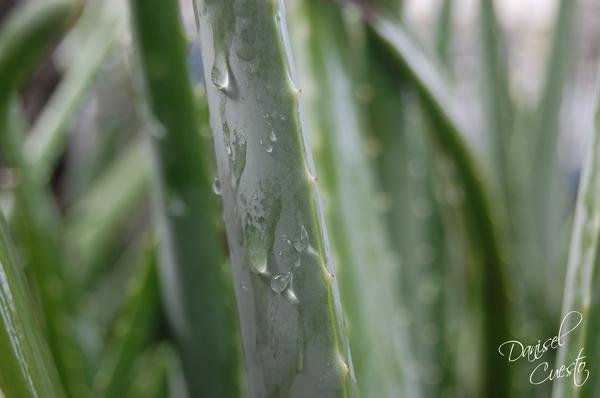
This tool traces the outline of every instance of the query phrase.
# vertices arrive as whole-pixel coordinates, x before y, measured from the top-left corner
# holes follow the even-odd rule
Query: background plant
[[[591,87],[597,73],[597,51],[589,16],[598,14],[590,3],[558,0],[543,50],[533,55],[544,72],[537,89],[528,88],[536,73],[522,73],[525,41],[507,16],[508,1],[477,1],[470,24],[464,24],[467,7],[457,0],[437,1],[425,22],[414,17],[426,2],[402,1],[253,0],[141,1],[18,0],[0,4],[0,397],[104,396],[328,396],[417,397],[596,396],[599,384],[595,366],[597,229],[598,120],[593,126]],[[583,389],[572,389],[568,379],[533,387],[528,381],[532,363],[508,363],[497,351],[499,344],[511,338],[530,343],[555,334],[563,315],[572,310],[581,311],[585,321],[566,346],[544,357],[558,367],[584,346],[592,375]],[[582,179],[583,152],[568,149],[589,141]]]

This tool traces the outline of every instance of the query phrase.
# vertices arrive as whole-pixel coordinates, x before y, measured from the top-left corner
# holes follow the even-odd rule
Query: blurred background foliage
[[[560,322],[568,253],[576,197],[586,144],[594,131],[595,91],[600,51],[600,4],[592,0],[403,0],[363,0],[341,5],[323,1],[285,0],[294,58],[298,63],[302,103],[312,124],[333,123],[331,136],[310,133],[325,200],[341,211],[328,218],[338,262],[370,261],[353,257],[352,247],[366,237],[338,238],[342,233],[370,230],[381,259],[394,267],[399,295],[392,301],[407,343],[401,363],[409,396],[464,397],[489,396],[548,397],[553,384],[530,385],[531,363],[508,364],[496,353],[499,343],[512,338],[531,343],[556,334]],[[210,200],[197,209],[205,227],[178,224],[176,218],[187,209],[187,198],[150,199],[152,166],[148,137],[162,134],[147,98],[126,0],[90,0],[68,11],[67,28],[55,29],[47,50],[30,66],[32,73],[21,81],[0,58],[0,82],[3,118],[0,134],[0,207],[17,250],[1,263],[23,263],[35,320],[47,344],[60,381],[54,387],[73,397],[96,396],[186,396],[186,384],[192,396],[226,396],[228,391],[195,386],[193,370],[206,365],[194,339],[177,327],[178,314],[195,322],[189,328],[212,337],[228,320],[204,318],[192,309],[203,296],[194,294],[201,274],[174,281],[155,267],[164,257],[156,255],[158,227],[170,230],[176,254],[201,267],[204,260],[219,263],[228,281],[227,246],[219,210]],[[198,157],[189,166],[200,170],[189,181],[212,181],[215,175],[200,48],[191,0],[181,0],[180,9],[187,40],[187,65],[193,84],[194,108],[199,120]],[[352,184],[335,186],[335,178],[354,178],[334,169],[348,164],[331,162],[349,140],[357,140],[363,163],[354,164],[369,188],[367,197],[351,203],[359,208],[344,210],[341,204],[352,192]],[[360,16],[374,9],[401,29],[388,35],[410,43],[394,56],[376,19],[370,29]],[[439,102],[437,87],[421,67],[420,56],[432,61],[451,102]],[[0,34],[26,0],[0,1]],[[245,395],[241,362],[225,367],[233,391]],[[325,72],[334,56],[342,58],[347,83],[335,83]],[[208,251],[198,252],[178,241],[183,234],[203,240]],[[231,287],[211,297],[233,312]],[[343,104],[356,119],[349,128],[344,119],[330,103]],[[363,209],[366,219],[350,226],[342,224]],[[226,343],[238,341],[237,326],[231,326]],[[359,385],[363,396],[377,389]],[[5,397],[27,396],[6,389]],[[312,11],[298,12],[304,1]],[[166,176],[160,186],[176,184]]]

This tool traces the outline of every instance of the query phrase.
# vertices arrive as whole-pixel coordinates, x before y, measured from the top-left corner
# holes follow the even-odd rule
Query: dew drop
[[[222,193],[222,189],[220,180],[216,177],[213,180],[212,186],[212,190],[216,195],[220,196]]]
[[[271,142],[275,142],[277,141],[277,137],[273,129],[270,133],[269,138]]]
[[[224,91],[229,87],[229,73],[227,68],[220,68],[214,65],[211,72],[211,79],[213,83],[219,90]]]
[[[244,239],[247,249],[246,254],[248,263],[254,273],[261,274],[267,274],[268,249],[266,245],[265,238],[258,227],[252,223],[246,226],[244,233]]]
[[[338,354],[338,358],[340,367],[342,371],[342,374],[346,375],[349,371],[349,367],[345,360],[343,359],[341,355]]]
[[[302,252],[306,250],[308,246],[308,233],[304,225],[301,225],[300,231],[300,235],[298,240],[294,242],[294,247],[298,252]]]
[[[260,141],[259,139],[259,144],[264,148],[267,153],[272,153],[273,149],[273,146],[268,142],[265,143],[262,139]]]
[[[272,277],[270,285],[272,290],[277,293],[279,294],[283,292],[288,286],[290,282],[291,278],[291,274],[292,273],[288,272],[287,273],[283,273],[277,274]]]

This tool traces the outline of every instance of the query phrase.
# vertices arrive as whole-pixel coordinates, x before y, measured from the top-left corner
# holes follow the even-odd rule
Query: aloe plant
[[[483,302],[483,329],[484,347],[482,351],[483,373],[480,392],[492,397],[506,396],[509,383],[509,371],[495,355],[496,348],[509,334],[509,311],[504,278],[505,264],[502,255],[501,237],[495,225],[496,221],[487,190],[471,153],[463,139],[462,128],[454,112],[449,91],[442,72],[415,44],[408,36],[401,27],[371,11],[367,16],[367,21],[379,40],[380,44],[400,71],[405,71],[419,91],[434,126],[431,130],[441,150],[447,153],[460,179],[464,192],[469,230],[474,241],[479,242],[479,249],[482,257],[480,273],[481,277],[481,295]]]
[[[300,101],[305,104],[307,125],[312,134],[320,185],[327,204],[325,212],[335,256],[342,297],[346,310],[351,349],[360,391],[365,396],[391,397],[404,395],[418,396],[410,376],[413,370],[405,364],[412,359],[406,332],[401,325],[402,320],[400,306],[396,304],[401,298],[397,282],[400,277],[399,262],[391,251],[382,220],[373,197],[376,193],[376,183],[365,148],[365,137],[362,130],[364,123],[353,94],[350,67],[352,56],[341,12],[336,5],[311,0],[302,2],[290,12],[295,33],[297,54],[310,54],[300,61],[300,87],[305,87]],[[312,32],[308,37],[297,33],[303,29]],[[355,232],[359,228],[364,232],[360,235]]]
[[[291,59],[282,1],[219,1],[210,0],[195,2],[205,73],[206,89],[217,158],[219,192],[223,198],[224,214],[240,319],[249,396],[353,396],[355,389],[355,382],[331,251],[329,233],[325,226],[323,210],[307,132],[302,122],[293,63]]]
[[[186,64],[186,45],[179,19],[177,2],[173,0],[158,0],[154,1],[130,0],[132,21],[151,110],[155,121],[151,132],[155,166],[156,212],[159,231],[160,270],[163,298],[178,347],[189,392],[192,396],[210,396],[221,397],[236,396],[241,388],[237,341],[230,282],[226,279],[219,239],[219,230],[212,217],[216,210],[216,198],[211,190],[211,183],[203,161],[204,149],[199,133],[200,124],[196,114],[196,106]]]
[[[594,129],[588,148],[583,174],[579,186],[571,239],[563,299],[561,323],[565,322],[563,332],[570,331],[567,336],[561,336],[561,343],[557,353],[556,364],[569,366],[576,358],[581,357],[573,369],[574,373],[572,378],[557,378],[553,383],[553,398],[578,397],[588,397],[597,396],[600,386],[589,362],[598,351],[597,334],[597,319],[599,315],[597,286],[598,282],[598,244],[600,237],[600,106],[597,105]],[[600,94],[600,85],[597,91]]]

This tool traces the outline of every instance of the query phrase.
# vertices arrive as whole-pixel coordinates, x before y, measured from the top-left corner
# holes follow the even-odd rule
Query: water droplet
[[[174,197],[169,201],[168,208],[169,206],[169,211],[172,215],[176,217],[180,217],[184,215],[186,211],[186,206],[184,202],[178,197]]]
[[[228,156],[232,156],[233,153],[231,147],[229,143],[226,143],[225,145],[225,149],[226,153]]]
[[[288,286],[290,282],[292,275],[290,272],[286,272],[288,273],[283,273],[274,275],[271,280],[270,286],[273,291],[279,294],[283,292]]]
[[[294,247],[298,252],[302,252],[306,250],[308,246],[308,233],[304,225],[301,225],[300,231],[300,235],[298,240],[294,242]]]
[[[277,137],[273,129],[270,133],[269,138],[271,142],[275,142],[277,141]]]
[[[338,354],[338,360],[341,370],[344,375],[348,373],[349,371],[349,367],[345,360],[343,358],[341,354]]]
[[[285,291],[286,297],[290,303],[294,304],[298,304],[299,303],[299,299],[297,297],[295,293],[291,287],[290,287]]]
[[[216,177],[215,177],[212,184],[212,189],[215,194],[220,196],[222,192],[222,189],[220,180]]]
[[[253,271],[259,274],[266,274],[267,268],[267,256],[266,252],[263,248],[256,246],[248,248],[248,260]]]
[[[267,153],[272,153],[273,149],[273,146],[268,142],[265,143],[262,139],[260,141],[259,139],[259,144],[264,148]]]
[[[229,87],[229,72],[227,68],[220,68],[215,64],[212,69],[211,74],[211,79],[213,83],[219,90],[224,91]]]

